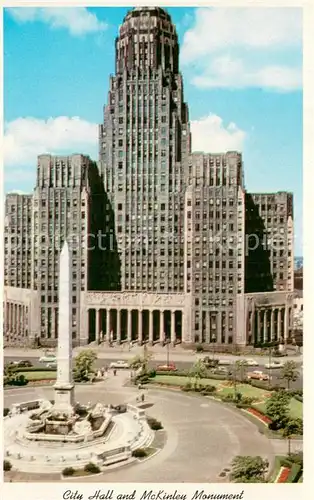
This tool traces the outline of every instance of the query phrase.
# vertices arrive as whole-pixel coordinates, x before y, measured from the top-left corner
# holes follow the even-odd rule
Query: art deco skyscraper
[[[187,106],[184,101],[182,76],[179,71],[179,49],[177,33],[169,15],[162,8],[150,7],[138,7],[129,12],[124,18],[116,44],[116,66],[115,75],[111,77],[107,104],[104,108],[104,121],[100,128],[100,170],[104,180],[104,187],[115,214],[116,232],[121,263],[121,290],[143,290],[159,292],[184,291],[184,216],[184,166],[190,151],[190,135]]]

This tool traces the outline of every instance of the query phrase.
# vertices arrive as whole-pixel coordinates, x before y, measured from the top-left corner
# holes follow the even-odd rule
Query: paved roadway
[[[100,357],[98,352],[98,358],[95,364],[96,368],[108,366],[114,361],[132,359],[136,353],[132,348],[129,352],[127,349],[119,350],[115,348],[110,351],[112,352],[101,352],[102,356]],[[173,352],[169,352],[169,361],[175,363],[178,370],[186,370],[190,368],[196,359],[203,357],[203,355],[195,354],[192,357],[190,352],[184,356],[184,353],[178,354]],[[23,355],[23,351],[21,351],[19,356],[9,355],[4,351],[4,360],[5,364],[15,361],[27,359],[30,360],[35,367],[45,367],[45,364],[39,364],[39,357],[43,355],[43,352],[35,351]],[[276,358],[282,362],[284,362],[288,359],[294,359],[300,368],[300,376],[296,382],[291,383],[291,388],[300,389],[303,387],[303,374],[301,366],[302,362],[299,357],[282,357],[284,358]],[[268,357],[255,356],[247,356],[248,359],[256,359],[260,366],[248,367],[248,371],[259,370],[269,373],[269,370],[265,369],[265,363],[268,363]],[[167,362],[167,356],[166,352],[161,352],[153,356],[153,359],[150,363],[151,368],[155,368],[159,365]],[[274,384],[283,382],[280,378],[280,369],[271,369],[272,383]],[[221,359],[228,359],[232,361],[243,359],[243,357],[231,356],[228,357],[216,354],[215,357]],[[14,351],[11,349],[9,354],[13,354]],[[179,356],[181,359],[177,359]]]

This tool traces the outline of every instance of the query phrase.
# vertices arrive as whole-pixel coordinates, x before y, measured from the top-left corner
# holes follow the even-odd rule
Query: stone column
[[[263,328],[263,342],[267,342],[268,341],[267,334],[267,316],[268,312],[267,309],[264,309]]]
[[[21,307],[21,336],[24,337],[25,331],[25,307],[23,304]],[[53,331],[54,329],[54,320],[53,321]],[[55,311],[55,309],[52,310]],[[54,316],[52,317],[54,318]]]
[[[281,309],[279,308],[277,308],[277,338],[280,342],[281,338]]]
[[[261,319],[260,314],[261,314],[260,310],[257,310],[257,341],[260,342],[261,340]]]
[[[175,323],[175,311],[171,311],[171,343],[174,345],[176,341]]]
[[[117,321],[116,326],[117,330],[116,335],[116,340],[119,345],[121,342],[121,311],[118,307],[117,312]]]
[[[132,340],[132,310],[127,310],[127,315],[128,313],[127,320],[127,338],[128,342],[131,342]]]
[[[159,342],[162,343],[163,343],[165,339],[164,330],[164,312],[165,311],[161,310],[159,312]]]
[[[9,307],[10,321],[10,335],[13,331],[13,305],[10,301]]]
[[[270,331],[271,341],[275,340],[274,335],[274,310],[272,307],[271,312],[271,322]]]
[[[101,311],[97,308],[96,310],[95,308],[95,340],[98,345],[100,342],[100,328],[99,315],[99,311]]]
[[[210,311],[209,311],[207,312],[206,313],[206,320],[205,339],[206,343],[210,343],[211,330],[210,325]]]
[[[104,334],[105,340],[108,344],[109,343],[109,339],[108,332],[109,332],[108,325],[108,309],[105,309],[104,312]]]
[[[152,344],[153,344],[153,310],[149,310],[149,343]]]
[[[284,340],[286,344],[289,334],[289,311],[287,303],[284,309]]]
[[[14,302],[13,307],[13,329],[15,336],[17,332],[17,316],[16,309],[16,305]]]
[[[222,316],[221,312],[217,312],[216,319],[216,331],[214,332],[212,332],[216,334],[216,343],[221,344],[222,342]],[[227,318],[226,321],[227,323]],[[227,335],[228,337],[228,334]]]
[[[108,309],[107,318],[107,331],[108,343],[112,342],[113,340],[111,330],[112,332],[112,313],[110,308]]]
[[[7,334],[10,330],[10,305],[7,301],[6,306],[6,331],[3,333]]]
[[[250,324],[250,333],[252,341],[254,342],[254,322],[255,312],[254,307],[251,311]]]
[[[139,345],[142,345],[143,339],[143,334],[142,317],[143,312],[140,308],[140,310],[138,310],[138,338],[137,340]]]

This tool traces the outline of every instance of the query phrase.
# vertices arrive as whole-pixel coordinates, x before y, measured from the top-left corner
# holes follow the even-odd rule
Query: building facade
[[[184,212],[184,169],[190,150],[190,136],[187,105],[184,101],[182,76],[179,71],[179,50],[177,32],[169,16],[162,8],[140,7],[129,12],[124,19],[116,43],[116,72],[110,79],[108,101],[104,109],[104,121],[100,128],[100,170],[104,180],[104,185],[115,214],[117,239],[121,263],[121,290],[130,290],[157,292],[184,292],[184,254],[183,250]]]
[[[185,292],[193,295],[191,341],[223,344],[234,343],[236,334],[237,296],[244,294],[244,265],[245,195],[243,181],[242,158],[238,152],[229,152],[225,154],[207,154],[195,153],[191,156],[187,171],[185,205]]]
[[[68,239],[71,259],[71,308],[73,345],[84,345],[93,342],[150,342],[215,343],[221,346],[236,345],[259,345],[271,340],[290,339],[293,322],[293,201],[291,193],[251,194],[245,190],[242,157],[239,152],[212,153],[192,153],[188,109],[184,99],[182,76],[180,72],[178,35],[168,13],[158,7],[139,7],[128,12],[123,21],[116,42],[115,74],[110,77],[108,98],[103,110],[103,122],[99,128],[99,165],[80,153],[68,157],[38,156],[36,188],[33,195],[22,197],[8,195],[6,203],[5,258],[5,338],[7,342],[30,344],[36,339],[43,345],[55,345],[58,337],[58,262],[62,243]],[[22,237],[21,251],[12,247],[13,236],[18,232]]]

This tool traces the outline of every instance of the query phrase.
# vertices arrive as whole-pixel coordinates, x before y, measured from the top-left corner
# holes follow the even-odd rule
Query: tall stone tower
[[[179,71],[179,49],[177,33],[169,15],[164,9],[155,7],[138,7],[127,13],[123,21],[116,43],[115,75],[110,77],[110,87],[107,104],[104,108],[104,120],[99,130],[100,170],[104,180],[104,186],[115,214],[115,227],[121,263],[121,290],[163,292],[179,292],[184,290],[184,170],[190,151],[190,134],[187,105],[184,101],[182,76]]]

